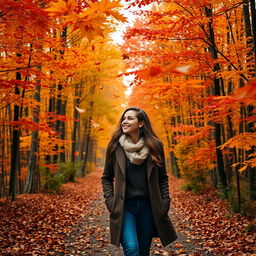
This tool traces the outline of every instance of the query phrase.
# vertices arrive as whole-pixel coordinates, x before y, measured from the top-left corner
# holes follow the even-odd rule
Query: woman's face
[[[128,134],[138,133],[140,128],[141,127],[143,126],[143,122],[139,122],[137,117],[136,116],[136,111],[130,110],[124,114],[123,119],[121,124],[123,133]]]

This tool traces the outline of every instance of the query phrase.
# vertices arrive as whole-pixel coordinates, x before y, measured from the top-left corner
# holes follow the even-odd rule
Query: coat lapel
[[[148,157],[147,164],[147,169],[148,181],[149,179],[153,169],[154,164],[153,163],[151,159],[149,158]]]
[[[117,149],[116,147],[115,153],[116,159],[119,166],[123,175],[124,180],[126,180],[126,175],[125,171],[126,167],[126,158],[125,153],[122,147],[118,144]]]

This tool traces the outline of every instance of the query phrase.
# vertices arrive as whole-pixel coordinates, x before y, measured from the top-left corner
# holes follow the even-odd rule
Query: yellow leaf
[[[103,24],[106,22],[106,18],[103,16],[88,9],[84,11],[80,14],[76,14],[74,13],[65,17],[65,23],[71,25],[72,32],[78,30],[80,33],[81,38],[86,37],[89,39],[87,40],[91,40],[97,35],[102,36],[103,38],[103,33],[105,25]]]
[[[88,8],[83,10],[82,11],[79,15],[79,18],[82,19],[90,17],[90,19],[97,17],[102,15],[102,12],[96,8],[92,7]]]
[[[236,167],[236,166],[241,164],[241,162],[237,162],[239,163],[235,163],[230,166],[232,167]]]
[[[126,18],[122,15],[118,13],[119,12],[112,10],[116,8],[122,7],[122,6],[119,1],[114,1],[104,0],[100,2],[97,2],[93,3],[90,7],[98,10],[98,12],[100,12],[104,13],[108,16],[110,15],[114,17],[116,19],[120,21],[125,22],[126,20]]]
[[[96,2],[92,5],[97,5],[97,6],[101,12],[104,12],[109,11],[115,8],[122,7],[122,6],[119,1],[112,1],[112,2],[108,0],[104,0],[100,2]]]
[[[247,169],[247,166],[244,166],[238,170],[240,173],[241,173]]]
[[[63,0],[59,0],[56,2],[50,2],[50,7],[45,10],[50,13],[49,14],[49,15],[54,16],[59,16],[66,15],[74,11],[76,4],[76,0],[69,0],[67,1]]]
[[[115,11],[110,11],[106,12],[107,15],[111,15],[112,16],[116,19],[122,22],[126,22],[127,21],[126,17],[125,17],[117,12]]]

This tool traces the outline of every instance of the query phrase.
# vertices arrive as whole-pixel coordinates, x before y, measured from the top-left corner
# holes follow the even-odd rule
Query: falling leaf
[[[179,63],[177,62],[173,62],[172,64],[160,66],[161,65],[154,65],[150,66],[146,69],[142,70],[138,72],[139,76],[144,79],[149,79],[150,77],[154,77],[159,75],[170,74],[168,73],[184,74],[188,74],[191,68],[191,65],[179,65]]]
[[[81,109],[76,106],[75,107],[80,114],[84,113],[88,110],[84,109]]]
[[[162,73],[162,68],[159,66],[150,66],[150,67],[144,70],[140,71],[138,72],[140,73],[138,73],[141,78],[146,79],[152,77],[157,76]]]
[[[188,74],[191,68],[191,65],[185,65],[183,66],[178,66],[173,70],[175,70],[179,73],[184,74]]]
[[[122,56],[124,60],[127,59],[129,59],[129,55],[124,53]]]
[[[252,98],[256,96],[256,80],[251,80],[247,83],[249,84],[240,88],[236,91],[235,96],[236,94],[238,99]]]
[[[101,126],[93,120],[91,118],[91,121],[92,127],[97,128]]]

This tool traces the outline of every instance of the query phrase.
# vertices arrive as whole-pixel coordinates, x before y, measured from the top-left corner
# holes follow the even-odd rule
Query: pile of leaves
[[[217,191],[212,188],[209,189],[200,194],[182,190],[181,189],[183,181],[174,177],[170,177],[170,186],[172,201],[172,207],[174,207],[181,218],[181,224],[177,228],[180,232],[185,233],[190,239],[196,239],[197,243],[207,250],[212,252],[217,255],[227,255],[232,256],[237,255],[254,255],[256,252],[256,223],[255,216],[244,216],[237,214],[230,214],[229,210],[228,203],[219,197]]]
[[[101,184],[99,181],[101,173],[99,170],[90,173],[85,178],[77,179],[76,182],[63,185],[63,190],[59,195],[43,194],[30,194],[18,196],[17,200],[13,202],[1,202],[0,207],[0,255],[55,255],[56,252],[65,253],[65,237],[72,231],[72,227],[78,224],[87,213],[89,204],[98,196],[101,190]]]

